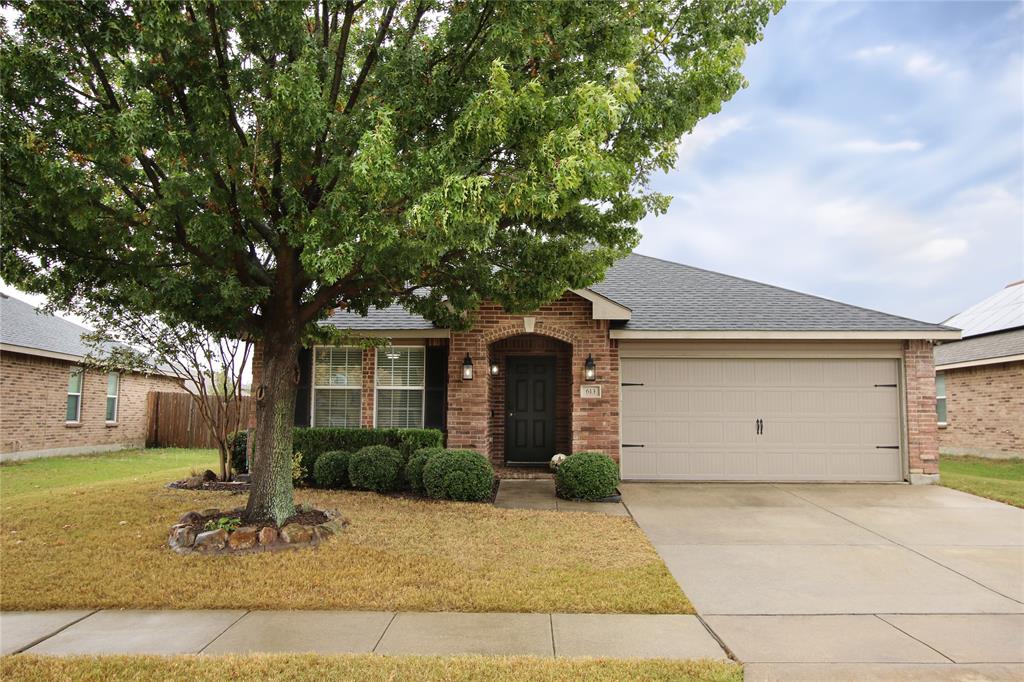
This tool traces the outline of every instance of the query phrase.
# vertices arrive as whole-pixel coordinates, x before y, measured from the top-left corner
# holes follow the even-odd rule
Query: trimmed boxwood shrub
[[[428,495],[433,498],[463,501],[479,501],[487,499],[492,494],[494,473],[490,462],[480,453],[470,450],[447,450],[430,455],[423,469],[423,484]]]
[[[404,458],[397,450],[383,445],[373,445],[362,448],[350,456],[348,472],[351,484],[357,488],[383,493],[396,490],[399,486],[401,474],[404,463]]]
[[[608,455],[598,452],[579,452],[571,455],[560,465],[556,473],[556,484],[561,495],[566,498],[593,501],[614,495],[619,482],[618,465]]]
[[[304,457],[304,466],[309,473],[315,471],[315,461],[322,453],[330,451],[344,451],[353,453],[367,446],[385,445],[397,450],[407,459],[417,450],[426,447],[443,447],[443,433],[435,429],[339,428],[314,428],[296,427],[293,434],[293,450],[302,452]]]
[[[422,494],[426,492],[423,480],[423,474],[424,468],[430,458],[439,453],[444,453],[445,449],[438,447],[427,447],[416,450],[414,454],[409,458],[405,468],[405,479],[413,493]]]
[[[348,472],[350,453],[343,451],[329,451],[322,454],[316,460],[313,474],[313,478],[318,487],[336,489],[348,487],[350,484]]]
[[[239,431],[231,432],[227,437],[227,443],[230,455],[230,462],[232,470],[237,473],[247,473],[246,449],[247,447],[247,431]]]

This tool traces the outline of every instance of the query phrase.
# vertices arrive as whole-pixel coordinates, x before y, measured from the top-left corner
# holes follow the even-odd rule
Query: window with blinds
[[[425,347],[389,347],[376,349],[376,426],[383,428],[423,428],[424,400]]]
[[[322,346],[314,348],[312,373],[313,377],[313,405],[312,426],[319,427],[358,428],[361,424],[362,349],[358,347],[332,347]]]

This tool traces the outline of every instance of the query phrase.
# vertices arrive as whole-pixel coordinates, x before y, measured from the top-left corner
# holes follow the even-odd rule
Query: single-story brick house
[[[144,446],[148,422],[147,395],[150,391],[181,391],[177,378],[160,374],[108,373],[85,369],[81,363],[89,350],[80,337],[88,329],[63,319],[41,313],[27,303],[0,293],[0,462],[48,456],[81,454]]]
[[[995,294],[949,319],[945,324],[963,329],[963,340],[940,345],[935,348],[937,402],[940,452],[947,454],[971,454],[997,458],[1024,457],[1024,279],[1010,284]]]
[[[481,307],[469,332],[445,330],[398,307],[373,310],[365,317],[336,311],[324,323],[365,335],[390,338],[391,347],[372,349],[316,346],[300,352],[300,386],[294,423],[313,427],[436,427],[445,431],[448,447],[476,449],[501,465],[541,465],[557,452],[600,450],[616,458],[625,480],[746,481],[934,481],[938,476],[933,341],[959,339],[958,329],[899,317],[633,253],[613,265],[602,282],[584,290],[567,291],[562,298],[527,315],[511,314],[492,304]],[[259,383],[259,354],[257,350],[253,382]]]

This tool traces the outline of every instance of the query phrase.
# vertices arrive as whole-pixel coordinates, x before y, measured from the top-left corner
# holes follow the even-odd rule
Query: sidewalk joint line
[[[891,627],[904,634],[914,640],[918,642],[942,656],[952,663],[959,663],[935,647],[922,640],[906,631],[895,624],[887,620],[878,614],[874,614],[874,616]]]
[[[371,653],[376,653],[377,649],[378,648],[391,625],[397,617],[398,613],[396,610],[392,615],[379,637],[373,648],[371,649]]]
[[[207,643],[196,653],[201,654],[211,645],[243,618],[251,613],[251,610],[244,610],[242,614],[227,626],[223,630]]]
[[[704,619],[701,614],[695,614],[694,615],[707,631],[716,641],[725,653],[729,659],[739,663],[742,663],[732,650]]]
[[[552,657],[557,659],[557,651],[555,642],[555,638],[553,624],[553,614],[549,612],[549,631],[551,636],[552,652]]]
[[[54,631],[44,635],[11,653],[11,655],[17,655],[51,638],[72,626],[86,619],[102,610],[101,608],[96,608],[88,613],[66,624]]]

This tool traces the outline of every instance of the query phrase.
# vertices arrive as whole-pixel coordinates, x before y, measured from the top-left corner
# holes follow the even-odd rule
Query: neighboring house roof
[[[851,332],[930,337],[959,337],[954,328],[891,315],[773,286],[633,253],[617,262],[607,272],[604,280],[588,289],[629,310],[628,320],[615,325],[612,335],[627,338],[635,333],[730,333],[757,332],[841,334]],[[357,331],[394,331],[410,333],[416,330],[437,330],[434,325],[396,305],[383,309],[373,309],[364,317],[346,312],[335,312],[324,322],[335,327]]]
[[[30,304],[5,294],[0,294],[0,343],[7,346],[45,352],[57,355],[72,356],[65,359],[81,359],[91,350],[81,339],[82,334],[90,332],[87,328],[64,319],[40,312]]]
[[[27,303],[6,294],[0,293],[0,349],[11,352],[18,352],[71,361],[79,361],[93,350],[82,340],[81,335],[92,332],[88,328],[50,314],[44,313]],[[173,375],[173,370],[166,365],[155,368],[158,374]]]
[[[1024,279],[1009,284],[998,292],[945,321],[946,324],[962,329],[964,338],[1020,327],[1024,327]]]
[[[953,366],[968,366],[1018,360],[1024,360],[1024,327],[1021,328],[967,338],[962,341],[940,345],[935,348],[935,363],[937,368]]]

